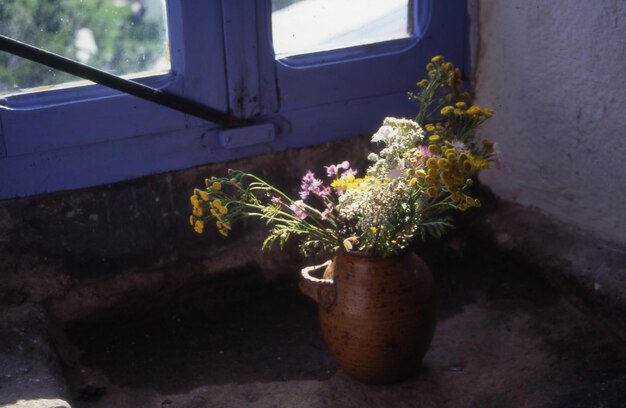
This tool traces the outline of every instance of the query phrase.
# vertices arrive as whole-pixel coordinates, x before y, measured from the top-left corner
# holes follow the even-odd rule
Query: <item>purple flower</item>
[[[302,179],[301,186],[300,196],[302,200],[307,199],[311,193],[323,199],[332,193],[330,187],[323,186],[323,182],[319,179],[315,178],[314,173],[309,170]]]
[[[296,201],[291,205],[289,207],[297,217],[303,220],[308,216],[304,210],[304,205],[303,201],[299,200],[297,201]]]
[[[276,205],[280,205],[282,204],[282,200],[281,198],[276,196],[272,196],[271,199],[271,203]]]
[[[427,158],[431,157],[431,155],[426,146],[420,145],[417,149],[420,154],[417,163],[422,166],[425,162]]]
[[[322,220],[326,220],[332,212],[333,211],[333,207],[332,203],[328,203],[326,209],[322,212],[321,217]]]
[[[467,150],[467,146],[462,142],[456,139],[451,142],[452,144],[452,148],[457,151],[462,151]]]
[[[348,168],[350,169],[346,169],[346,171],[342,173],[342,178],[345,177],[356,176],[357,172],[357,170]]]
[[[350,165],[348,161],[342,161],[344,162],[334,165],[326,166],[327,173],[328,177],[336,177],[339,175],[339,171],[342,170],[346,170],[350,169]]]

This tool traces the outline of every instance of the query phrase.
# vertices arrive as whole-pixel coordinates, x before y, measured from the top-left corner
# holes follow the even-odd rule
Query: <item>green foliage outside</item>
[[[88,28],[93,33],[98,51],[90,57],[87,63],[92,66],[118,75],[144,71],[153,67],[156,61],[166,56],[165,35],[164,23],[160,21],[146,21],[141,10],[133,10],[130,3],[111,0],[1,0],[0,5],[0,34],[76,60],[78,49],[75,44],[76,33],[82,28]],[[77,80],[77,78],[7,53],[0,50],[0,92],[8,92],[45,85],[51,85]]]

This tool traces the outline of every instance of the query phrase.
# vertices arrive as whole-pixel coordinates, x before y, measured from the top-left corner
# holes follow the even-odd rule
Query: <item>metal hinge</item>
[[[264,143],[268,143],[274,141],[276,132],[273,123],[264,123],[262,124],[249,126],[238,128],[223,130],[219,132],[219,141],[221,146],[225,148],[235,148]]]

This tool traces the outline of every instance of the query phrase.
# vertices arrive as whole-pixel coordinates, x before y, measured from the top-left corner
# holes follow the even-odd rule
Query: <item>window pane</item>
[[[272,19],[274,48],[277,58],[298,54],[343,48],[409,37],[409,0],[272,0],[273,8]]]
[[[161,0],[0,0],[0,30],[1,34],[118,75],[150,73],[168,71],[170,67],[168,54],[164,4]],[[79,80],[75,77],[0,51],[0,93],[13,93],[25,89],[59,84]]]

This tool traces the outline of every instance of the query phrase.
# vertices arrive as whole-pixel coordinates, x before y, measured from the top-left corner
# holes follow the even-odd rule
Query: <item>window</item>
[[[168,72],[170,68],[168,57],[164,4],[159,0],[147,0],[142,2],[131,0],[105,0],[96,2],[77,0],[37,1],[5,0],[0,5],[0,34],[44,49],[118,75],[144,76]],[[1,53],[0,58],[0,93],[14,93],[37,87],[56,85],[81,79],[7,53]]]
[[[345,48],[409,37],[411,33],[409,23],[410,6],[411,2],[406,0],[303,0],[295,1],[273,0],[272,26],[273,40],[273,47],[277,57]]]
[[[380,30],[370,29],[378,24],[375,15],[352,21],[349,30],[337,34],[337,24],[325,31],[335,32],[304,46],[279,39],[287,31],[278,24],[281,14],[328,0],[216,0],[196,1],[170,0],[165,2],[170,69],[160,69],[134,79],[140,82],[252,121],[252,125],[239,129],[226,130],[215,124],[94,84],[0,96],[0,199],[109,183],[154,173],[192,167],[197,165],[235,159],[264,152],[315,144],[373,132],[386,115],[412,116],[415,108],[405,95],[423,74],[423,67],[433,54],[442,54],[461,66],[465,59],[466,2],[456,0],[379,0],[395,17]],[[332,0],[352,10],[359,10],[371,0]]]

